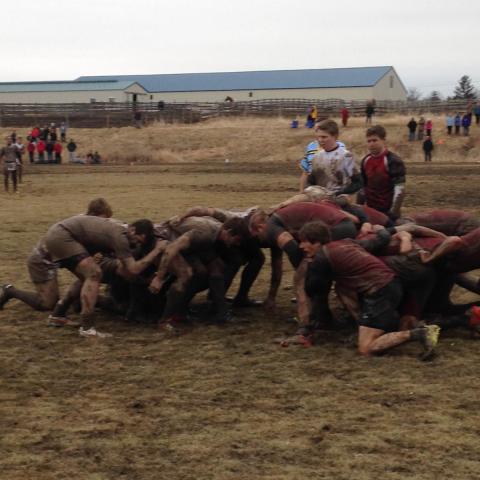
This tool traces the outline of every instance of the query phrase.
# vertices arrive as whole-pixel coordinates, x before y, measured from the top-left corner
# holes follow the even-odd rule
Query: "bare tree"
[[[415,87],[412,87],[408,88],[407,96],[407,100],[410,101],[418,101],[421,99],[422,95],[420,91]]]

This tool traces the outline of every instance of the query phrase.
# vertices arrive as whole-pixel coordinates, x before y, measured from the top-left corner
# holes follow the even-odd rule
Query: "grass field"
[[[287,319],[296,313],[290,302],[291,270],[287,265],[276,312],[267,316],[263,311],[237,311],[234,323],[225,327],[194,324],[183,337],[162,339],[153,326],[129,325],[119,318],[98,313],[98,329],[112,332],[114,338],[102,340],[80,338],[75,330],[47,328],[45,315],[12,300],[0,314],[0,479],[84,479],[301,480],[308,478],[335,480],[472,479],[480,479],[480,422],[478,388],[479,344],[463,331],[444,332],[436,361],[425,363],[417,361],[418,346],[410,343],[384,356],[366,359],[357,355],[351,332],[327,332],[313,348],[280,347],[271,340],[296,329]],[[138,132],[126,129],[133,145],[146,135],[158,136],[160,132],[189,144],[193,157],[182,153],[180,158],[194,163],[141,165],[117,164],[94,167],[72,166],[30,166],[18,195],[1,194],[0,281],[29,287],[25,259],[40,236],[57,220],[83,211],[89,199],[102,194],[114,206],[114,216],[129,222],[145,216],[157,222],[196,204],[226,207],[268,206],[296,192],[299,172],[293,161],[309,139],[308,131],[290,132],[278,119],[265,126],[261,154],[253,156],[254,149],[262,144],[258,130],[245,120],[184,127],[160,126]],[[406,211],[434,207],[457,207],[479,214],[478,191],[480,168],[476,163],[478,147],[474,146],[465,157],[459,154],[426,166],[407,155],[409,173]],[[245,148],[225,166],[225,150],[214,159],[205,154],[228,130]],[[408,119],[401,118],[389,127],[400,151],[414,148],[401,142]],[[254,286],[254,296],[261,298],[267,291],[269,275],[268,267]],[[265,152],[277,139],[285,154],[273,165]],[[341,137],[358,141],[359,152],[364,126],[358,125]],[[62,272],[60,278],[64,288],[72,278],[70,273]],[[458,289],[456,299],[477,298]],[[95,133],[105,141],[115,133],[100,131]],[[460,145],[466,140],[452,139]]]

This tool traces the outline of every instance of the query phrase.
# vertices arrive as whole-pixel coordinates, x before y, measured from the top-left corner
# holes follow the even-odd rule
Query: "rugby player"
[[[40,311],[47,311],[53,309],[58,300],[59,294],[57,275],[57,266],[53,261],[45,246],[45,240],[43,237],[34,248],[27,260],[27,266],[31,280],[35,287],[36,292],[32,292],[19,289],[10,284],[3,285],[0,289],[0,310],[10,299],[17,299],[25,303],[34,309]],[[86,215],[107,218],[112,217],[112,208],[104,198],[96,198],[88,204]],[[78,326],[77,322],[74,322],[62,317],[57,319],[50,318],[50,323],[55,326],[68,325]]]
[[[167,222],[172,235],[172,240],[166,248],[161,258],[158,270],[149,287],[152,293],[160,292],[173,265],[177,278],[168,291],[167,296],[167,303],[158,327],[174,333],[178,314],[189,302],[193,295],[202,289],[204,285],[205,271],[208,283],[209,295],[215,310],[214,322],[224,323],[229,316],[225,298],[225,263],[220,259],[219,249],[240,244],[249,234],[248,229],[241,218],[233,218],[222,224],[213,218],[207,217],[189,217],[183,220],[179,219],[173,219]],[[204,279],[199,278],[202,271]]]
[[[366,135],[369,154],[362,159],[360,168],[363,182],[363,187],[358,196],[358,203],[365,203],[366,205],[384,213],[394,220],[400,217],[401,208],[405,194],[405,183],[406,169],[404,163],[400,157],[392,152],[390,152],[386,146],[386,132],[383,126],[377,125],[367,129]]]
[[[302,248],[310,261],[305,282],[306,293],[311,297],[328,295],[332,281],[339,283],[345,288],[355,292],[359,295],[361,310],[358,332],[358,349],[360,354],[367,355],[379,353],[409,341],[418,341],[424,345],[423,359],[430,358],[438,341],[439,327],[434,325],[399,332],[399,316],[397,310],[402,299],[402,288],[393,271],[380,260],[365,250],[358,242],[348,239],[332,242],[328,227],[323,222],[311,222],[303,227],[300,233]],[[388,243],[391,234],[383,229],[378,237]]]
[[[337,143],[338,131],[338,125],[333,120],[327,120],[320,122],[317,126],[317,136],[319,144],[322,149],[313,157],[311,170],[306,179],[306,184],[302,187],[313,185],[317,185],[325,188],[335,195],[356,193],[362,186],[362,178],[353,156],[349,151],[340,147]]]
[[[162,242],[158,242],[154,250],[143,258],[135,262],[130,247],[130,242],[141,244],[153,229],[153,224],[148,220],[140,220],[133,223],[127,230],[123,225],[106,218],[78,215],[61,221],[50,227],[44,239],[45,248],[52,260],[61,268],[67,268],[82,281],[82,285],[80,294],[81,308],[80,316],[82,325],[81,333],[85,335],[96,335],[97,333],[93,325],[93,314],[97,299],[102,272],[92,255],[96,253],[113,253],[121,264],[121,273],[133,276],[142,272],[155,259],[165,246]]]

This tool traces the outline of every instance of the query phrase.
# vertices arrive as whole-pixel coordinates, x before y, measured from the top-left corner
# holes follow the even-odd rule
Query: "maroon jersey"
[[[445,240],[445,238],[439,237],[415,237],[413,240],[415,246],[419,247],[418,248],[432,252]]]
[[[362,160],[361,167],[361,171],[363,179],[366,204],[371,207],[382,212],[387,212],[391,209],[394,195],[394,189],[395,185],[405,183],[405,167],[403,162],[398,156],[386,150],[378,156],[368,155]]]
[[[463,247],[458,251],[453,253],[451,259],[447,262],[447,267],[450,271],[460,273],[480,268],[480,228],[478,228],[461,237]]]
[[[313,221],[322,221],[330,227],[337,226],[341,221],[351,218],[336,205],[330,202],[313,203],[307,202],[300,202],[285,207],[275,212],[274,216],[277,216],[288,231],[293,234],[297,232],[307,223]]]
[[[366,205],[361,206],[370,223],[373,225],[380,225],[384,226],[391,225],[391,221],[389,217],[383,213],[377,210]]]
[[[461,236],[466,234],[478,227],[480,227],[480,221],[476,220],[471,214],[458,210],[438,209],[427,212],[423,212],[415,214],[411,217],[415,223],[421,226],[427,227],[440,232],[448,236]]]
[[[392,281],[395,275],[393,271],[388,267],[378,258],[369,253],[354,241],[350,239],[346,239],[328,243],[323,247],[323,251],[328,260],[333,272],[335,280],[345,288],[350,289],[361,294],[370,294],[375,292],[382,288]]]

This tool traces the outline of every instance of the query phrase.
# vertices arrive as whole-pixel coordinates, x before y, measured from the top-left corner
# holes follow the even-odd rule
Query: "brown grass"
[[[270,119],[250,118],[216,119],[193,125],[174,125],[159,123],[140,130],[132,127],[104,129],[71,129],[68,133],[68,137],[74,138],[78,146],[78,154],[83,157],[90,151],[98,150],[107,162],[116,164],[135,163],[162,164],[166,163],[223,161],[227,158],[232,162],[263,162],[286,163],[298,161],[303,155],[303,150],[308,142],[314,138],[314,131],[302,127],[297,130],[289,129],[289,119],[278,117]],[[478,131],[473,126],[471,138],[450,136],[446,135],[443,116],[433,116],[434,127],[433,136],[436,143],[434,155],[434,162],[480,162]],[[398,153],[408,162],[424,161],[420,142],[407,143],[407,125],[410,117],[391,115],[374,119],[387,128],[390,148]],[[365,127],[363,118],[352,118],[348,127],[341,131],[340,138],[360,159],[365,153]],[[11,129],[1,129],[0,134],[5,135],[10,133]],[[18,131],[25,137],[27,131]],[[445,143],[438,144],[439,140]]]
[[[480,479],[480,424],[477,381],[480,358],[478,346],[463,330],[444,333],[436,362],[425,364],[416,360],[417,346],[412,343],[380,358],[359,359],[349,332],[327,333],[314,348],[279,348],[271,339],[293,331],[294,326],[285,320],[295,312],[290,300],[291,269],[287,268],[276,313],[238,312],[234,324],[223,328],[195,323],[184,337],[165,340],[150,326],[129,326],[118,318],[98,313],[98,327],[115,335],[108,341],[84,340],[73,330],[46,328],[45,317],[12,300],[0,314],[0,479],[10,480],[91,479],[293,480],[309,478],[322,479]],[[296,190],[298,168],[281,157],[273,169],[271,163],[242,163],[232,155],[233,163],[226,166],[217,161],[185,165],[72,167],[50,166],[30,168],[18,195],[1,195],[0,278],[22,287],[30,287],[24,262],[32,246],[54,221],[82,211],[90,198],[103,194],[113,205],[116,217],[129,221],[146,216],[158,221],[195,204],[242,207],[273,204]],[[220,147],[222,141],[245,147],[244,161],[264,134],[265,145],[288,144],[297,155],[310,133],[289,131],[282,120],[272,120],[262,129],[259,123],[240,120],[193,126],[159,126],[137,132],[129,129],[133,137],[165,132],[151,140],[167,146],[167,137],[185,141],[191,151]],[[477,166],[458,162],[457,166],[411,164],[408,188],[407,210],[437,206],[460,207],[479,214]],[[265,296],[269,273],[267,268],[253,289],[256,297]],[[459,290],[455,298],[463,300],[477,298]],[[71,275],[62,271],[61,282],[64,288],[71,279]],[[95,138],[107,139],[112,132],[98,131]],[[269,150],[265,147],[253,160],[261,159]],[[351,140],[362,136],[352,128]]]

